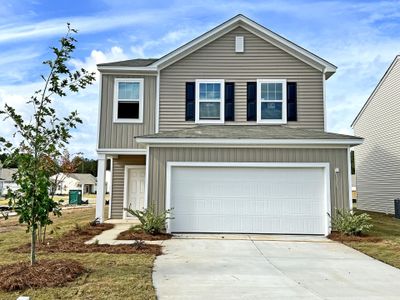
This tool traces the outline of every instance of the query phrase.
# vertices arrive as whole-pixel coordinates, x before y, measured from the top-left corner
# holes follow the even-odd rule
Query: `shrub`
[[[129,207],[124,209],[132,215],[138,218],[140,224],[133,227],[133,229],[138,229],[143,231],[149,234],[154,235],[161,233],[165,228],[165,224],[166,220],[171,219],[170,215],[171,211],[170,209],[165,211],[158,215],[152,207],[142,210],[134,210]]]
[[[370,230],[373,226],[371,223],[371,218],[368,214],[364,213],[360,214],[356,214],[350,210],[336,210],[336,215],[330,219],[332,219],[332,226],[333,230],[337,231],[345,235],[359,236],[364,232]]]

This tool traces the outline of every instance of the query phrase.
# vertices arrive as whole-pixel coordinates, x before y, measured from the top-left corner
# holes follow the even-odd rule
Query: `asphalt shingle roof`
[[[103,63],[96,65],[100,67],[103,66],[113,66],[118,67],[116,66],[131,67],[143,67],[151,65],[153,63],[159,59],[153,58],[149,58],[145,59],[135,59],[120,61],[113,62],[107,63]]]
[[[294,128],[280,125],[205,125],[201,125],[196,127],[174,131],[167,131],[155,134],[140,136],[140,138],[183,138],[181,139],[188,138],[194,139],[198,138],[207,139],[329,139],[347,139],[352,140],[357,139],[362,140],[362,138],[353,136],[327,132],[314,130]]]

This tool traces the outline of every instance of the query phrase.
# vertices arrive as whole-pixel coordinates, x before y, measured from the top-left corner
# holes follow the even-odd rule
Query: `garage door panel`
[[[237,168],[227,167],[223,168],[211,167],[173,167],[171,173],[171,193],[170,200],[175,219],[171,220],[171,232],[227,232],[260,233],[306,233],[323,234],[325,229],[324,180],[324,172],[322,168]]]

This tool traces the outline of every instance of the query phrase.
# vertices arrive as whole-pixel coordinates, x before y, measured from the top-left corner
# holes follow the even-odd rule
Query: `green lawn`
[[[38,256],[40,258],[72,258],[78,260],[91,270],[89,274],[82,277],[64,287],[33,290],[32,289],[17,293],[10,293],[0,292],[0,299],[11,299],[15,300],[19,295],[26,295],[36,300],[43,299],[156,299],[155,292],[152,283],[152,270],[154,259],[154,255],[132,254],[109,254],[101,253],[85,254],[67,253],[51,254],[43,253]],[[29,235],[25,233],[25,227],[18,225],[15,217],[8,220],[0,220],[0,264],[6,264],[24,260],[28,260],[28,254],[10,253],[9,249],[28,242],[29,240]],[[78,209],[63,212],[63,216],[55,220],[49,231],[54,231],[50,238],[57,238],[67,231],[74,228],[76,223],[83,225],[87,224],[94,217],[94,209]]]
[[[368,234],[369,236],[382,238],[382,241],[378,242],[354,241],[350,242],[345,242],[345,244],[362,252],[370,256],[400,269],[400,219],[396,219],[392,216],[380,213],[366,212],[372,217],[372,223],[374,226]],[[362,212],[361,210],[356,212]]]

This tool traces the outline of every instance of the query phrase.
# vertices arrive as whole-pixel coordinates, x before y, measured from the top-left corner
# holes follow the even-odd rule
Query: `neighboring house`
[[[3,196],[7,194],[8,189],[10,189],[13,191],[17,190],[20,187],[13,181],[12,177],[17,170],[18,169],[12,168],[0,168],[0,195],[4,195]]]
[[[357,178],[357,207],[363,210],[374,211],[386,213],[394,213],[394,198],[400,198],[400,86],[400,54],[394,60],[370,96],[353,122],[352,126],[356,135],[361,136],[365,139],[363,145],[355,148],[355,162]]]
[[[56,189],[55,194],[60,195],[64,194],[68,194],[70,190],[81,190],[83,194],[91,194],[96,193],[97,183],[96,177],[90,174],[78,173],[71,173],[69,174],[59,173],[52,176],[51,179],[54,182],[56,182]]]
[[[354,174],[351,175],[352,181],[352,198],[353,200],[357,200],[357,194],[356,179],[356,175]]]
[[[97,65],[101,75],[98,146],[98,187],[96,215],[103,222],[106,160],[111,159],[112,181],[111,202],[109,216],[112,220],[132,217],[123,209],[130,206],[137,209],[150,207],[160,212],[172,208],[172,219],[167,222],[168,232],[280,233],[287,234],[328,234],[330,230],[329,214],[336,209],[347,209],[351,208],[350,147],[362,143],[362,138],[326,132],[325,81],[335,73],[336,66],[265,28],[242,15],[238,15],[159,59],[137,59]]]
[[[107,170],[105,176],[106,192],[108,194],[110,194],[111,190],[111,171],[109,170]]]

